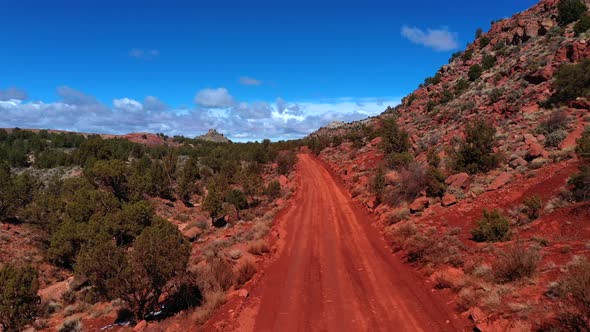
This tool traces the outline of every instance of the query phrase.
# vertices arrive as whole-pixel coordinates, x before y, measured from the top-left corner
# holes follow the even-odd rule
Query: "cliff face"
[[[590,209],[587,203],[572,203],[567,197],[569,177],[578,171],[579,161],[573,151],[579,138],[590,121],[590,103],[582,97],[556,108],[546,106],[545,102],[554,92],[554,76],[561,64],[576,63],[590,56],[590,32],[575,35],[573,28],[574,23],[564,26],[558,24],[558,0],[542,0],[530,9],[495,23],[462,52],[457,54],[432,77],[403,100],[401,105],[388,109],[380,116],[331,128],[323,128],[311,135],[327,146],[319,155],[343,181],[354,197],[376,216],[381,227],[394,248],[402,249],[401,256],[411,259],[408,253],[421,245],[444,243],[445,258],[419,263],[436,283],[442,280],[441,288],[451,287],[457,298],[458,310],[471,316],[481,330],[530,329],[554,318],[559,312],[559,299],[545,297],[549,283],[560,281],[574,255],[590,257],[590,247],[583,245],[590,237]],[[419,192],[416,199],[405,201],[392,197],[385,203],[376,201],[373,180],[384,161],[377,134],[384,120],[395,116],[400,127],[410,134],[411,152],[416,161],[409,169],[385,170],[383,189],[386,195],[397,192],[417,175],[415,168],[426,167],[427,151],[434,150],[442,160],[440,168],[447,191],[440,197],[428,197],[425,191]],[[489,172],[472,175],[454,172],[450,155],[464,138],[465,124],[478,119],[484,119],[496,128],[494,151],[503,158],[501,164]],[[538,240],[542,239],[541,259],[529,284],[501,284],[494,281],[495,265],[505,251],[515,244],[517,237],[529,251],[540,246]],[[480,244],[473,241],[471,231],[482,217],[484,210],[498,209],[508,218],[514,237],[508,242]],[[531,220],[526,216],[525,201],[537,196],[542,200],[539,219]],[[541,130],[542,125],[552,121],[560,121],[560,129],[549,132]],[[397,237],[402,227],[417,233],[404,240]],[[487,269],[488,276],[474,275],[474,270]],[[524,311],[515,310],[515,305],[524,303]],[[512,290],[502,294],[504,286]]]

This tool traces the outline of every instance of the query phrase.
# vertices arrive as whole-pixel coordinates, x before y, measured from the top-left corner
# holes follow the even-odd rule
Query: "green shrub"
[[[583,97],[590,98],[590,59],[586,59],[581,62],[576,64],[565,64],[559,67],[554,76],[554,80],[553,84],[555,91],[549,100],[550,104],[562,103],[574,100],[578,97]]]
[[[466,61],[471,60],[474,52],[472,49],[468,49],[463,53],[462,58],[462,60]]]
[[[511,236],[510,231],[510,224],[508,219],[498,210],[494,210],[490,212],[484,209],[482,219],[478,220],[476,228],[472,229],[472,236],[474,241],[479,242],[500,242],[509,240]]]
[[[40,299],[37,293],[39,286],[37,270],[29,266],[25,266],[21,267],[10,264],[6,264],[0,270],[0,325],[4,331],[19,331],[26,325],[32,322],[37,312],[40,303]]]
[[[279,182],[276,180],[272,180],[268,185],[265,190],[265,194],[271,199],[275,199],[279,197],[281,193],[281,186]]]
[[[576,34],[578,36],[584,33],[589,30],[590,30],[590,16],[586,14],[581,17],[581,18],[574,26],[574,30]]]
[[[485,54],[482,60],[482,66],[484,70],[488,70],[494,67],[497,61],[497,58],[494,56],[490,54]]]
[[[409,138],[409,134],[404,130],[397,124],[396,118],[390,117],[391,118],[384,119],[382,123],[381,134],[382,141],[381,142],[381,147],[385,154],[396,153],[400,153],[408,151],[411,147]]]
[[[469,80],[473,82],[480,78],[483,72],[483,68],[478,64],[475,64],[470,67],[468,74]]]
[[[550,147],[558,147],[561,143],[567,136],[567,132],[564,130],[559,130],[555,131],[545,135],[545,143],[544,141],[545,146]]]
[[[490,43],[490,39],[486,36],[482,36],[479,40],[480,49],[481,48],[485,48]]]
[[[585,161],[590,161],[590,127],[586,127],[586,128],[581,138],[577,140],[576,152],[581,159]]]
[[[429,167],[426,173],[427,181],[426,188],[426,192],[429,197],[442,197],[446,190],[445,180],[446,178],[442,172],[438,168],[434,167]]]
[[[394,169],[399,170],[406,167],[415,160],[413,156],[410,152],[402,152],[400,153],[394,152],[385,156],[385,163],[390,169]]]
[[[284,151],[280,153],[279,153],[277,157],[277,171],[279,175],[285,175],[291,172],[293,169],[297,161],[297,157],[294,151]]]
[[[379,167],[376,174],[373,178],[371,184],[371,189],[375,195],[376,199],[376,204],[380,204],[382,201],[385,188],[385,173],[382,167]]]
[[[581,202],[582,201],[590,200],[590,166],[586,165],[583,165],[580,170],[580,172],[574,175],[569,179],[568,183],[573,187],[572,192],[574,199]]]
[[[499,157],[492,151],[495,143],[495,137],[496,129],[483,120],[477,120],[467,124],[465,131],[465,140],[456,152],[454,158],[454,168],[459,171],[467,172],[472,174],[480,172],[486,172],[496,167],[499,161]]]
[[[538,218],[540,214],[540,212],[543,206],[543,202],[540,196],[538,195],[534,195],[524,199],[523,203],[525,206],[525,212],[529,218],[529,219],[533,220]]]
[[[537,248],[525,248],[523,244],[517,241],[517,243],[507,248],[501,252],[497,260],[493,263],[492,268],[496,280],[500,282],[509,282],[525,278],[529,278],[533,276],[541,259],[541,256]]]
[[[468,88],[470,83],[469,82],[469,81],[463,78],[460,78],[455,84],[455,93],[456,95],[460,95],[464,93]]]
[[[568,117],[566,112],[562,110],[557,110],[552,112],[550,116],[544,121],[539,125],[538,132],[545,135],[549,134],[558,130],[563,130],[567,128],[568,122]]]
[[[588,9],[586,5],[583,1],[579,0],[560,0],[558,7],[559,14],[557,20],[562,26],[579,20],[582,16]]]

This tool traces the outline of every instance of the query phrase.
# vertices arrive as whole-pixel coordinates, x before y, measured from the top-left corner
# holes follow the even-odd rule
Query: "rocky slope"
[[[311,135],[324,142],[332,142],[319,155],[338,174],[353,196],[380,218],[380,227],[395,249],[405,249],[401,254],[410,261],[407,241],[443,243],[443,256],[433,261],[415,262],[431,279],[436,288],[456,294],[455,307],[472,318],[481,330],[531,329],[554,320],[563,303],[550,292],[568,270],[569,262],[583,256],[590,257],[590,210],[587,203],[571,203],[567,197],[567,180],[578,170],[579,162],[574,152],[576,141],[590,121],[590,103],[583,98],[571,101],[558,109],[547,107],[545,101],[552,95],[554,74],[562,64],[578,62],[590,56],[590,33],[576,35],[573,30],[574,23],[564,26],[558,24],[558,0],[543,0],[533,7],[508,19],[498,21],[463,52],[458,53],[431,78],[403,100],[397,108],[389,108],[380,116],[358,122],[322,129]],[[397,116],[397,123],[410,134],[412,154],[419,163],[426,164],[427,150],[434,150],[442,160],[440,168],[446,178],[447,189],[441,198],[429,198],[424,191],[416,200],[378,204],[370,184],[384,161],[377,134],[383,119]],[[464,138],[465,124],[477,119],[485,119],[497,129],[494,151],[503,158],[498,167],[486,173],[472,175],[453,171],[451,154]],[[538,251],[541,257],[533,277],[513,282],[496,282],[493,277],[496,259],[516,244]],[[513,235],[511,241],[484,244],[473,241],[471,231],[485,209],[498,209],[509,218]],[[385,192],[394,191],[409,170],[389,170],[385,176]],[[534,196],[541,198],[540,218],[533,220],[526,217],[524,201]],[[559,130],[544,131],[542,126],[556,121],[562,124]],[[482,66],[481,76],[471,73],[474,66]],[[398,236],[402,232],[410,233],[405,239]]]
[[[218,132],[214,129],[210,129],[206,134],[199,136],[198,136],[194,139],[198,139],[212,142],[221,143],[230,143],[231,141],[222,134]]]

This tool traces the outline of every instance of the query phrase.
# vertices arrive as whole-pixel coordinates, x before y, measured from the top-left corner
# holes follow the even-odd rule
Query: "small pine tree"
[[[455,154],[455,169],[459,171],[464,171],[470,173],[486,172],[496,167],[499,161],[498,157],[493,151],[495,140],[496,129],[484,120],[477,120],[474,122],[468,123],[465,130],[465,140]]]

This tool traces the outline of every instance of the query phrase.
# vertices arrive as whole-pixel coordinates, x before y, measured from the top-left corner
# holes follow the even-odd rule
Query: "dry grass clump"
[[[225,292],[219,291],[215,291],[209,292],[205,295],[205,300],[203,304],[199,307],[195,309],[191,315],[191,320],[195,322],[200,325],[204,323],[211,317],[215,310],[224,304],[227,300]]]
[[[270,251],[270,249],[266,241],[262,239],[260,239],[250,243],[247,250],[250,254],[257,255],[261,255]]]
[[[537,247],[526,248],[521,242],[518,242],[501,252],[497,260],[493,263],[492,268],[495,278],[499,282],[509,282],[525,278],[529,278],[533,276],[541,259],[542,258]]]
[[[558,323],[560,328],[569,331],[590,331],[590,262],[584,257],[575,257],[568,265],[568,272],[565,277],[560,283],[559,288],[559,294],[562,298],[562,309],[557,318]]]
[[[435,265],[442,265],[447,264],[456,267],[462,266],[464,262],[461,252],[463,246],[456,234],[445,233],[441,235],[439,231],[435,228],[430,228],[424,231],[420,230],[413,222],[403,222],[392,226],[388,235],[392,242],[395,250],[401,250],[405,251],[408,262],[418,263],[424,265],[430,264]]]
[[[253,277],[257,270],[256,264],[254,260],[250,259],[246,259],[238,265],[235,279],[236,287],[240,287],[243,285]]]

